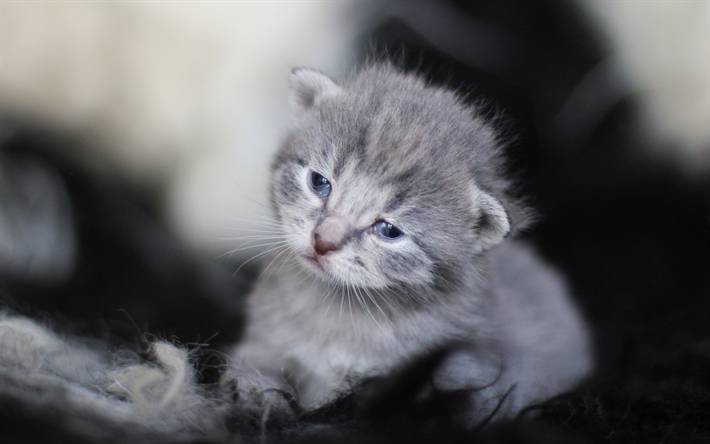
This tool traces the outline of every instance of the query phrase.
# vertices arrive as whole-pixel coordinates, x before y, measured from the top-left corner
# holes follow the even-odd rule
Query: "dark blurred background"
[[[537,245],[547,259],[565,272],[597,338],[600,384],[627,383],[645,367],[663,371],[641,379],[655,388],[675,374],[710,362],[710,159],[709,138],[693,142],[659,130],[665,124],[653,113],[649,90],[634,82],[633,72],[624,71],[624,44],[613,30],[655,28],[660,37],[648,40],[648,45],[661,45],[662,33],[674,28],[650,21],[654,18],[671,20],[706,13],[708,7],[664,15],[663,11],[595,10],[596,6],[564,1],[451,1],[442,2],[381,2],[328,13],[319,38],[324,45],[338,13],[344,14],[349,34],[332,38],[348,48],[338,59],[327,60],[341,73],[372,58],[387,57],[404,69],[422,73],[431,83],[456,88],[499,124],[509,142],[510,170],[542,218],[525,236]],[[114,152],[122,133],[91,129],[92,120],[64,125],[49,112],[33,114],[31,106],[12,108],[23,95],[10,92],[11,102],[3,104],[2,149],[2,270],[0,296],[4,309],[49,320],[61,330],[108,340],[116,344],[139,344],[148,334],[223,349],[239,337],[242,301],[258,271],[249,265],[234,273],[247,256],[216,257],[238,246],[238,241],[199,248],[200,239],[216,236],[209,226],[204,235],[185,236],[200,223],[186,227],[173,219],[185,213],[174,210],[185,189],[185,200],[195,199],[193,190],[179,182],[199,183],[165,167],[149,181],[125,166],[113,167]],[[704,48],[707,66],[707,27],[704,41],[677,48],[670,36],[665,48],[675,54],[691,54],[694,47]],[[224,138],[239,142],[232,149],[254,150],[266,157],[270,149],[247,146],[250,139]],[[627,387],[619,409],[632,405],[628,399],[648,395]],[[283,127],[281,104],[274,107],[272,134]],[[319,59],[304,55],[287,62],[299,66]],[[667,87],[688,86],[681,71],[675,84],[669,76]],[[255,179],[237,180],[240,188],[264,184]],[[111,113],[103,113],[93,120],[110,127]],[[187,166],[194,157],[166,150]],[[710,387],[708,376],[694,376],[693,383]],[[67,20],[56,11],[41,16],[48,20]],[[616,28],[604,28],[604,18],[617,17]],[[586,422],[572,427],[594,436]],[[674,95],[664,90],[665,95],[680,101],[687,90]],[[221,211],[240,214],[239,204]],[[285,86],[286,69],[275,77]],[[691,96],[703,98],[708,89],[692,92]],[[238,219],[230,220],[238,230],[246,230]],[[254,46],[269,35],[255,35]],[[210,193],[209,187],[195,186],[198,192]],[[16,84],[4,83],[4,94]],[[62,99],[52,105],[62,112]],[[13,44],[9,34],[2,45]]]
[[[643,103],[632,88],[623,89],[621,73],[608,68],[612,56],[590,18],[572,2],[461,1],[434,5],[386,19],[366,37],[380,48],[386,48],[409,69],[424,72],[433,83],[451,85],[468,94],[472,104],[484,100],[484,108],[491,117],[501,113],[512,140],[510,144],[511,170],[520,179],[523,194],[530,197],[543,218],[527,235],[569,278],[584,309],[596,327],[602,364],[616,354],[630,335],[657,332],[672,326],[707,338],[710,333],[710,186],[707,165],[702,176],[691,176],[672,161],[646,154],[656,148],[636,126]],[[438,19],[438,28],[429,24]],[[366,58],[367,46],[360,57]],[[710,154],[703,159],[710,163]]]

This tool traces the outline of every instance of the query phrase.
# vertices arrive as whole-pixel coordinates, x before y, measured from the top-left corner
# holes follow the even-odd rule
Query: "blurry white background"
[[[579,3],[591,16],[605,36],[618,70],[626,79],[634,93],[638,94],[641,102],[644,121],[642,131],[649,137],[651,146],[665,147],[674,151],[660,154],[679,162],[681,167],[691,174],[708,174],[710,170],[710,1],[580,1]]]
[[[268,206],[268,165],[287,123],[286,95],[288,74],[292,66],[306,65],[337,72],[352,62],[349,47],[358,24],[347,2],[18,2],[2,4],[2,109],[4,116],[69,132],[85,139],[93,152],[69,153],[91,162],[90,168],[128,180],[133,186],[161,190],[166,218],[175,232],[195,248],[222,253],[229,248],[215,239],[239,236],[240,218],[254,218],[268,211],[257,202]]]
[[[353,43],[375,13],[378,3],[331,2],[2,2],[1,7],[1,47],[0,98],[3,117],[70,132],[87,141],[88,151],[68,153],[108,178],[112,177],[161,194],[164,218],[175,234],[195,250],[215,256],[236,246],[217,239],[245,235],[255,226],[243,221],[268,214],[268,171],[268,165],[288,122],[286,93],[288,72],[292,66],[312,66],[334,75],[346,73],[355,63]],[[641,125],[665,151],[658,153],[691,174],[710,174],[710,7],[708,2],[605,2],[587,1],[578,3],[599,26],[614,54],[615,67],[626,79],[631,90],[640,95],[645,106]]]

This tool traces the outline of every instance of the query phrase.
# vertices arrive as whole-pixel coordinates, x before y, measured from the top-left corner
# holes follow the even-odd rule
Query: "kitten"
[[[382,374],[424,352],[452,342],[469,344],[448,358],[435,376],[435,385],[448,389],[472,389],[472,419],[491,412],[499,405],[501,416],[513,414],[529,403],[569,389],[592,369],[589,333],[559,274],[541,261],[529,247],[510,237],[530,220],[523,204],[510,194],[510,183],[503,175],[503,153],[495,131],[453,92],[427,84],[415,75],[400,73],[389,65],[379,63],[339,83],[314,70],[295,69],[290,76],[290,99],[295,121],[273,163],[272,201],[279,221],[283,247],[258,282],[248,302],[248,323],[244,339],[232,354],[245,370],[259,376],[260,386],[291,389],[305,407],[315,407],[329,400],[355,378]]]

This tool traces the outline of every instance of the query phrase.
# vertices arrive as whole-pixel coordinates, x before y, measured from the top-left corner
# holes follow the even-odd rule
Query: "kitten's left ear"
[[[324,95],[338,93],[342,89],[337,85],[327,76],[317,71],[304,68],[294,68],[291,73],[289,80],[290,92],[290,103],[292,111],[296,116],[300,115],[312,107],[318,98]]]
[[[475,249],[478,254],[500,243],[511,231],[511,225],[508,213],[499,200],[473,186],[473,208],[476,218],[476,222],[475,229],[477,233],[477,237]]]

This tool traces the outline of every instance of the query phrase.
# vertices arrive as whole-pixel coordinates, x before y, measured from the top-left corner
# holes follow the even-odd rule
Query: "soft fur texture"
[[[233,354],[245,371],[256,370],[266,385],[293,391],[305,406],[323,405],[352,379],[382,374],[417,355],[446,343],[463,342],[469,349],[449,357],[434,382],[448,389],[475,389],[470,408],[471,419],[479,419],[498,409],[501,416],[514,414],[524,406],[570,388],[590,371],[592,363],[588,332],[560,277],[525,245],[505,238],[529,221],[523,205],[512,194],[503,173],[502,149],[494,130],[453,92],[426,85],[419,77],[401,74],[388,64],[376,64],[338,83],[315,71],[296,68],[291,75],[291,102],[296,121],[273,165],[272,198],[278,217],[267,238],[275,257],[250,298],[246,338]],[[398,227],[402,235],[391,240],[377,232],[377,225],[384,222]],[[328,179],[325,195],[312,183],[314,176]]]
[[[218,436],[227,432],[219,427],[224,415],[224,403],[219,397],[208,397],[195,381],[195,371],[185,351],[165,342],[155,342],[150,349],[156,363],[140,363],[134,354],[111,354],[94,350],[78,343],[66,340],[27,318],[2,313],[0,319],[1,394],[4,400],[13,399],[35,412],[50,414],[61,412],[67,429],[79,431],[87,438],[142,439],[163,436],[194,438],[205,435]]]
[[[690,98],[701,105],[707,75],[675,83],[669,78],[689,62],[707,71],[707,50],[693,53],[699,29],[707,31],[707,3],[584,3],[609,10],[608,17],[641,46],[597,39],[573,1],[478,0],[469,2],[378,2],[390,11],[371,23],[355,50],[362,61],[374,43],[399,57],[404,69],[420,72],[435,84],[448,84],[504,111],[518,137],[507,151],[523,188],[543,218],[526,236],[568,279],[595,333],[600,365],[591,382],[551,400],[520,421],[491,424],[478,432],[455,427],[462,394],[436,392],[426,381],[438,361],[428,359],[403,372],[396,371],[317,410],[298,413],[271,409],[266,421],[259,410],[230,397],[225,438],[196,435],[192,442],[414,443],[569,443],[578,442],[690,443],[710,441],[710,301],[710,227],[708,223],[708,176],[692,181],[671,162],[649,162],[647,154],[658,148],[679,158],[687,141],[707,132],[707,120],[692,106],[677,107]],[[15,2],[16,7],[52,10],[70,26],[54,25],[36,14],[14,15],[8,3],[3,4],[3,117],[13,116],[8,86],[18,62],[44,61],[14,79],[45,81],[30,88],[33,110],[44,116],[47,88],[73,84],[53,107],[64,120],[76,115],[76,99],[83,103],[86,73],[108,73],[89,82],[90,92],[104,84],[121,94],[108,94],[128,106],[99,100],[106,113],[90,111],[81,127],[100,137],[126,136],[136,142],[114,145],[131,151],[116,153],[119,161],[141,153],[139,171],[155,176],[156,164],[178,166],[171,154],[151,149],[153,140],[170,128],[150,117],[165,103],[168,119],[178,109],[177,125],[167,141],[196,134],[191,150],[207,156],[218,137],[199,122],[237,132],[242,127],[259,136],[275,137],[279,119],[262,106],[269,93],[284,105],[283,70],[294,63],[333,68],[326,55],[314,63],[298,55],[298,49],[324,55],[323,47],[289,37],[289,50],[269,56],[279,64],[254,64],[250,54],[261,56],[274,39],[273,28],[247,14],[236,17],[218,11],[220,22],[208,21],[199,30],[191,25],[204,8],[200,3],[176,25],[173,4],[164,3],[148,17],[138,11],[145,5],[44,4]],[[105,169],[87,171],[50,153],[63,152],[82,159],[96,147],[29,124],[0,148],[9,155],[0,176],[8,179],[5,167],[32,151],[45,161],[40,171],[59,170],[67,186],[79,248],[71,280],[16,282],[9,271],[0,273],[0,303],[24,315],[51,319],[52,330],[111,340],[130,348],[142,331],[223,349],[239,337],[242,297],[252,276],[232,263],[218,272],[172,245],[157,215],[164,206],[151,188],[131,191],[121,182],[105,187]],[[32,372],[21,373],[20,391],[10,377],[0,379],[0,440],[3,444],[37,442],[68,443],[183,442],[185,434],[147,433],[94,420],[97,416],[62,401],[66,389],[40,391],[22,383]],[[217,238],[208,207],[224,213],[245,215],[234,179],[252,199],[269,181],[250,160],[236,168],[222,157],[202,163],[192,155],[181,158],[209,181],[193,180],[171,195],[177,202],[189,201],[173,217],[193,239]],[[657,105],[666,117],[697,122],[668,138],[630,132],[639,122],[638,88],[618,90],[619,79],[609,56],[616,46],[645,79],[662,79]],[[209,396],[218,371],[209,349],[189,351]],[[75,24],[93,10],[110,18],[111,26],[90,26],[102,35],[92,39]],[[237,100],[247,120],[232,116],[208,98],[230,101],[237,90],[249,91],[249,100]],[[193,89],[215,65],[203,63],[218,47],[216,63],[229,67],[203,88]],[[245,30],[238,22],[254,24],[263,37],[228,38]],[[277,7],[293,27],[312,30],[305,20]],[[124,131],[104,133],[99,125],[131,109],[114,127]],[[264,149],[250,137],[248,144],[228,143],[229,150]],[[210,242],[209,264],[226,249],[223,242]],[[657,66],[642,62],[647,54],[670,54]],[[108,57],[86,55],[86,44],[99,51],[110,46]],[[208,93],[195,110],[191,91]],[[261,80],[269,72],[261,92],[245,76]],[[33,169],[21,168],[24,183],[31,183]],[[248,54],[231,51],[225,45],[251,47]],[[676,16],[683,33],[666,27]],[[707,171],[710,161],[695,162],[691,165]],[[26,187],[4,187],[2,192],[19,193]],[[261,109],[263,125],[250,120]],[[710,145],[698,141],[706,160]],[[664,131],[670,122],[666,120],[653,127]],[[252,179],[241,180],[243,172],[255,173]],[[222,389],[232,394],[234,379]],[[56,378],[57,386],[76,384]],[[23,225],[34,231],[46,225]],[[124,366],[141,362],[129,357]],[[262,14],[271,24],[275,15]],[[657,21],[647,13],[657,9]],[[173,154],[178,146],[164,145]],[[331,38],[315,40],[330,45]]]

